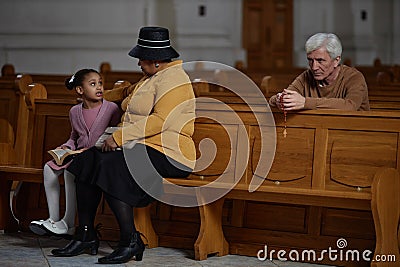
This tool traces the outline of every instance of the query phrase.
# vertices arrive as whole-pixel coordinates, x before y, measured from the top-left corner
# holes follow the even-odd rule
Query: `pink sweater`
[[[90,129],[87,126],[84,119],[82,110],[83,110],[82,104],[75,105],[71,108],[69,116],[71,124],[72,131],[69,139],[63,145],[70,147],[73,150],[84,148],[88,148],[94,146],[97,140],[108,126],[116,126],[120,122],[121,116],[118,106],[114,103],[103,99],[103,103],[97,116],[92,125]]]
[[[103,99],[103,103],[96,118],[94,120],[92,125],[90,129],[86,124],[83,114],[83,104],[77,104],[71,108],[69,114],[69,118],[71,125],[72,130],[69,139],[63,144],[60,146],[67,146],[73,150],[92,147],[108,126],[115,126],[119,123],[121,118],[121,114],[119,108],[115,103],[104,100]],[[62,166],[59,166],[52,160],[45,164],[47,164],[54,169],[58,170],[66,168],[69,164],[69,163]]]

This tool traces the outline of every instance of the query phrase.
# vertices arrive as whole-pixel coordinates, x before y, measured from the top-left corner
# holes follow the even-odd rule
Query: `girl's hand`
[[[115,151],[118,146],[116,142],[114,140],[112,136],[108,137],[104,142],[102,147],[102,151],[105,152],[111,151]]]

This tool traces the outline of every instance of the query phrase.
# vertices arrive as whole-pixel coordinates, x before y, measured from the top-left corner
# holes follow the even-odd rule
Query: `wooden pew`
[[[10,154],[9,159],[17,159],[13,161],[2,162],[0,169],[0,194],[1,198],[0,203],[0,228],[6,231],[21,230],[28,230],[28,225],[31,220],[47,216],[47,210],[43,210],[39,212],[32,210],[30,205],[39,203],[39,201],[46,202],[42,185],[43,181],[43,164],[51,158],[47,151],[57,146],[68,139],[71,131],[68,115],[71,107],[77,103],[75,100],[67,100],[47,99],[43,97],[36,99],[30,107],[23,114],[19,116],[18,125],[18,131],[14,145],[6,144],[0,144]],[[23,189],[29,189],[19,193],[17,198],[18,204],[12,203],[18,207],[15,211],[16,216],[22,219],[17,223],[14,221],[8,206],[8,198],[10,190],[20,187],[24,181]],[[33,88],[38,87],[44,88],[41,84],[36,84]],[[24,124],[22,119],[27,119]],[[37,193],[41,192],[42,196]]]
[[[284,68],[280,69],[265,70],[261,72],[249,72],[244,69],[243,74],[247,75],[261,90],[265,94],[271,94],[274,92],[276,93],[281,91],[285,88],[300,74],[306,69],[303,68]],[[228,71],[220,71],[214,78],[215,81],[224,80],[230,81],[233,85],[237,82],[235,80],[237,74],[235,73],[232,74]],[[237,80],[241,83],[242,78]],[[207,81],[212,81],[211,79]],[[218,91],[223,91],[222,89]]]
[[[100,72],[103,78],[104,88],[107,90],[112,89],[115,83],[120,80],[128,81],[133,84],[137,82],[143,77],[143,73],[138,71],[118,71],[112,70],[111,65],[110,63],[104,62],[100,64],[99,71]]]
[[[1,71],[2,75],[0,78],[0,89],[4,87],[2,84],[4,80],[9,82],[14,83],[18,77],[27,76],[23,79],[31,80],[31,82],[39,83],[45,86],[48,94],[48,98],[55,99],[76,99],[77,95],[74,91],[67,90],[65,86],[65,79],[70,76],[68,75],[44,74],[15,73],[15,67],[11,64],[3,64]],[[13,89],[16,89],[15,85]]]
[[[41,84],[37,83],[33,83],[32,76],[25,74],[18,74],[13,80],[10,75],[10,82],[7,89],[9,93],[0,95],[5,98],[3,106],[7,107],[8,112],[1,122],[4,126],[0,132],[0,141],[3,155],[1,163],[2,172],[11,173],[13,183],[3,187],[4,192],[10,188],[15,189],[18,181],[32,182],[34,181],[42,183],[42,169],[43,158],[50,159],[42,149],[37,149],[36,137],[41,135],[44,131],[45,125],[37,126],[40,122],[40,117],[37,116],[36,103],[39,99],[47,99],[47,92],[45,87]],[[68,120],[69,104],[63,114],[66,120],[62,126],[58,125],[57,121],[59,117],[54,121],[49,122],[49,126],[54,128],[44,137],[51,142],[51,145],[45,148],[53,148],[68,138],[70,131],[70,124]],[[1,203],[3,210],[6,205],[7,199],[3,199]],[[75,96],[75,100],[71,100],[70,104],[77,104]],[[62,109],[62,105],[57,105],[57,110]],[[61,102],[69,101],[64,98]],[[66,90],[64,85],[62,90]],[[59,140],[61,141],[53,141],[53,139]],[[9,221],[9,217],[4,221]],[[5,224],[3,219],[2,225]],[[2,197],[6,196],[2,193]]]
[[[17,132],[17,121],[19,120],[20,112],[20,108],[26,108],[27,105],[20,106],[24,101],[28,101],[31,96],[39,90],[38,88],[43,91],[42,85],[37,85],[33,91],[32,89],[35,85],[30,75],[23,74],[13,75],[11,74],[0,77],[0,118],[6,120],[11,126],[14,132]],[[5,66],[3,66],[4,71]],[[47,98],[47,91],[46,96]]]
[[[29,166],[32,159],[31,151],[33,151],[34,126],[35,116],[34,118],[35,102],[38,99],[44,99],[48,96],[43,85],[29,83],[32,81],[23,76],[17,78],[16,83],[18,86],[18,98],[14,101],[18,101],[15,109],[17,117],[17,126],[15,132],[9,120],[5,119],[0,119],[0,123],[3,129],[0,133],[2,136],[0,143],[0,148],[2,152],[2,157],[0,169],[0,228],[5,230],[16,229],[13,223],[12,217],[9,211],[9,207],[8,202],[11,190],[15,189],[18,181],[22,180],[31,182],[32,174],[37,175],[40,170]],[[19,173],[11,179],[7,178],[9,173]],[[22,170],[17,166],[23,166]],[[11,227],[6,226],[11,225]]]
[[[396,77],[394,73],[398,72],[398,67],[392,66],[368,67],[364,67],[360,66],[356,68],[362,72],[366,80],[369,91],[374,95],[378,95],[379,91],[383,91],[383,95],[392,94],[384,92],[387,89],[391,87],[396,87],[398,91],[400,84],[396,81]],[[294,70],[281,70],[281,72],[277,72],[265,73],[261,81],[260,87],[263,93],[269,97],[281,91],[285,88],[300,74],[302,69],[296,69]]]
[[[67,99],[76,100],[79,95],[74,91],[76,90],[68,90],[65,85],[65,80],[71,75],[40,74],[27,74],[25,75],[30,75],[34,83],[39,83],[45,86],[48,95],[48,99]]]
[[[261,83],[261,89],[264,94],[269,97],[275,94],[283,91],[287,86],[292,82],[284,78],[280,81],[278,77],[269,76],[265,76]],[[383,85],[381,84],[369,85],[368,88],[369,95],[380,96],[378,95],[385,96],[395,96],[395,97],[399,96],[400,88],[400,84],[395,84],[387,84]]]
[[[4,64],[1,69],[1,76],[4,77],[15,77],[16,75],[14,66],[11,64]]]
[[[224,90],[217,84],[219,84],[228,82],[235,83],[236,72],[231,70],[219,69],[205,69],[201,63],[194,65],[194,70],[188,71],[191,81],[200,79],[209,83],[209,91],[219,92]],[[117,81],[127,81],[131,83],[137,82],[143,75],[141,72],[131,71],[116,71],[112,70],[111,66],[108,62],[103,62],[100,66],[100,71],[103,77],[106,90],[107,89],[111,89]],[[256,85],[260,87],[262,79],[265,75],[265,71],[261,72],[248,72],[242,68],[237,70],[242,72],[242,73],[248,76]],[[291,68],[289,69],[276,70],[266,71],[269,73],[285,73],[286,71],[290,73],[299,73],[304,68]],[[294,76],[292,74],[290,77]]]
[[[307,111],[288,114],[287,128],[288,136],[284,139],[281,133],[284,126],[282,113],[274,111],[273,115],[277,126],[277,142],[275,158],[267,179],[262,176],[262,185],[253,193],[248,192],[250,182],[255,171],[260,153],[260,131],[272,126],[265,120],[260,126],[249,107],[233,103],[232,107],[243,121],[249,140],[249,161],[242,175],[234,170],[241,164],[233,164],[232,180],[239,183],[225,197],[199,208],[200,231],[194,244],[195,258],[201,260],[214,253],[222,256],[229,252],[234,254],[253,255],[266,243],[273,248],[323,249],[336,241],[338,232],[332,230],[336,228],[344,229],[338,225],[333,228],[329,221],[343,210],[342,220],[354,212],[358,214],[373,213],[376,234],[376,253],[398,254],[393,244],[397,242],[397,232],[393,235],[394,222],[399,213],[396,203],[398,188],[398,174],[390,168],[399,168],[399,113],[357,112],[352,113]],[[36,116],[32,149],[38,155],[29,162],[36,168],[15,169],[0,166],[1,196],[8,196],[9,184],[3,180],[25,179],[33,181],[42,181],[41,169],[52,134],[66,131],[56,130],[66,125],[67,112],[74,103],[44,99],[35,101],[34,110]],[[222,126],[208,119],[200,118],[196,121],[195,139],[197,144],[206,136],[215,140],[218,150],[217,157],[209,168],[186,179],[167,179],[181,186],[198,186],[208,184],[226,169],[230,155],[239,162],[243,157],[241,149],[233,149],[225,143],[230,140]],[[169,228],[176,223],[170,215],[175,208],[157,204],[155,217],[149,212],[154,212],[155,205],[135,211],[138,229],[153,241],[152,245],[177,245],[176,240],[185,240],[184,236],[177,236],[173,239],[165,233],[164,226],[173,234],[182,229],[178,227]],[[233,143],[240,141],[239,123],[229,120],[231,113],[217,103],[198,103],[197,111],[200,116],[212,115],[225,120],[224,126],[233,133]],[[262,231],[256,229],[262,225],[275,225],[265,216],[253,210],[265,210],[266,204],[285,209],[275,209],[274,219],[284,226],[293,225],[282,232],[279,227],[274,230]],[[117,236],[112,214],[103,204],[99,211],[98,221],[104,224],[106,234]],[[34,205],[41,201],[37,195],[31,193],[25,196],[30,201],[26,207],[25,222],[37,218],[41,211]],[[347,238],[358,249],[372,248],[375,241],[355,236]],[[224,203],[232,200],[230,224],[223,224]],[[8,207],[2,200],[1,224],[10,227],[9,217],[5,216]],[[303,218],[304,228],[297,228],[298,218]],[[255,112],[266,112],[262,107],[255,107]],[[151,228],[150,218],[155,224],[155,229]],[[288,223],[284,224],[283,218],[290,218]],[[388,206],[391,212],[385,213]],[[186,230],[192,232],[196,227]],[[253,218],[250,222],[245,218]]]
[[[17,94],[18,89],[15,83],[16,76],[14,66],[11,64],[4,64],[1,69],[0,86],[0,119],[2,119],[9,123],[13,131],[16,130],[16,126],[18,105],[18,92]],[[4,133],[0,135],[1,138],[5,137],[7,130],[4,130]],[[5,139],[0,139],[0,142],[7,140]],[[6,125],[3,129],[7,129]]]
[[[4,119],[9,122],[14,132],[17,133],[17,124],[20,105],[21,101],[30,91],[29,87],[41,80],[46,86],[46,98],[59,99],[69,99],[76,102],[78,96],[75,91],[67,90],[65,87],[64,82],[59,82],[62,76],[50,75],[46,78],[45,75],[13,74],[13,69],[12,65],[5,65],[2,69],[3,76],[0,77],[0,118]],[[1,138],[4,138],[2,134]],[[0,140],[0,142],[5,140]]]
[[[318,111],[304,111],[297,114],[290,114],[287,122],[288,132],[292,136],[284,138],[281,133],[284,125],[282,113],[274,111],[274,117],[277,124],[277,134],[278,142],[274,162],[267,178],[261,176],[262,184],[254,193],[249,193],[249,185],[255,173],[252,164],[248,165],[246,173],[242,176],[233,178],[240,180],[238,184],[225,198],[248,202],[264,202],[310,206],[313,211],[306,220],[310,223],[308,230],[313,237],[308,242],[299,236],[291,240],[291,245],[296,248],[323,249],[322,240],[328,240],[319,233],[326,227],[321,219],[323,209],[371,211],[373,213],[376,235],[376,242],[375,254],[399,255],[397,230],[399,219],[399,198],[397,194],[400,185],[398,171],[400,164],[397,158],[399,154],[398,139],[400,128],[398,124],[399,113],[358,112],[348,113],[337,111],[322,112]],[[226,254],[228,245],[223,232],[221,223],[224,199],[200,207],[201,227],[195,246],[196,259],[205,259],[209,253]],[[255,140],[250,152],[251,162],[257,163],[260,152],[259,129],[252,112],[246,111],[241,106],[233,109],[239,113],[245,124],[248,131],[250,140]],[[210,138],[210,134],[218,140],[225,140],[221,131],[212,121],[198,120],[195,129],[209,129],[204,135]],[[171,183],[196,187],[209,184],[215,177],[206,179],[192,176],[187,180],[177,179],[168,179]],[[205,105],[198,107],[197,112],[216,113],[214,117],[227,118],[230,114],[226,109]],[[290,235],[281,237],[267,238],[269,244],[285,243]],[[218,158],[214,171],[223,171],[226,160]],[[221,155],[235,154],[238,159],[243,151],[227,151],[221,146]],[[243,226],[246,216],[241,209],[238,215],[239,225]],[[231,185],[215,184],[213,186],[223,188]],[[288,169],[284,162],[290,163],[292,168]],[[239,202],[238,207],[243,207],[243,202]],[[260,128],[270,127],[268,123]],[[242,251],[239,245],[235,251]],[[233,122],[230,126],[236,129]],[[395,263],[387,266],[398,266]],[[331,239],[332,244],[336,240]]]
[[[398,194],[400,183],[398,170],[400,166],[398,159],[400,125],[398,121],[400,113],[358,112],[347,113],[340,111],[304,111],[294,114],[289,114],[287,124],[288,134],[286,138],[281,134],[285,123],[281,112],[273,112],[277,129],[277,143],[274,161],[267,177],[253,177],[260,154],[260,131],[273,125],[266,123],[260,126],[249,111],[235,109],[244,122],[249,135],[249,141],[253,140],[253,145],[250,149],[250,162],[243,177],[233,177],[240,182],[227,194],[226,199],[237,199],[246,202],[262,202],[303,205],[315,208],[313,212],[304,215],[309,227],[307,231],[313,238],[308,241],[305,236],[292,239],[290,245],[294,248],[323,249],[323,231],[327,231],[320,213],[322,209],[330,209],[372,211],[376,235],[375,255],[394,254],[398,260],[399,254],[397,229],[399,221],[400,199]],[[233,233],[228,230],[226,235],[221,227],[223,199],[201,207],[201,228],[195,247],[196,256],[200,259],[207,258],[206,252],[224,254],[227,244],[225,236]],[[173,183],[189,186],[205,186],[212,180],[204,180],[192,176],[189,180],[169,179]],[[198,105],[198,112],[214,113],[216,117],[225,118],[229,117],[229,112],[222,108]],[[266,243],[272,246],[286,243],[289,236],[265,236]],[[261,186],[253,192],[248,192],[252,179],[261,179]],[[244,227],[247,214],[241,210],[238,216],[239,224]],[[384,264],[375,263],[371,266],[397,266],[398,263]],[[238,157],[243,151],[230,151]],[[230,185],[218,184],[212,186],[224,188]],[[209,122],[208,129],[213,129],[213,122]],[[246,236],[250,238],[256,240],[256,236]],[[241,250],[240,245],[236,250]]]
[[[391,72],[391,66],[377,65],[379,66],[354,66],[355,68],[361,72],[364,76],[368,86],[378,84],[378,80],[377,78],[379,73],[382,72]]]
[[[370,106],[371,110],[380,111],[393,111],[400,110],[400,97],[387,96],[371,95],[369,97]]]
[[[389,93],[383,89],[382,95],[377,91],[369,96],[370,108],[374,111],[396,111],[400,110],[400,97],[399,92],[393,92],[389,91]],[[228,104],[245,104],[244,99],[233,93],[228,91],[218,92],[212,92],[205,90],[198,92],[198,97],[206,97],[216,99],[220,101],[224,102]],[[245,99],[251,103],[259,103],[260,101],[258,95],[245,95]],[[270,95],[264,94],[265,99],[269,99]]]
[[[17,124],[17,120],[19,97],[17,89],[15,85],[15,78],[13,77],[11,78],[2,76],[0,79],[0,119],[3,119],[8,122],[14,131],[16,131]],[[6,140],[4,139],[0,139],[0,142]],[[0,136],[4,137],[5,135]]]
[[[208,82],[208,91],[221,91],[221,89],[218,85],[218,83],[222,83],[227,81],[231,77],[230,74],[231,71],[217,70],[204,70],[202,64],[198,63],[193,71],[189,71],[188,74],[191,80],[195,82],[206,81]],[[100,73],[102,74],[105,87],[105,89],[112,89],[116,83],[128,82],[132,84],[140,80],[143,76],[143,72],[131,71],[116,71],[112,70],[111,66],[108,62],[103,62],[100,66]]]
[[[371,85],[368,87],[368,91],[370,102],[371,110],[379,110],[383,111],[388,110],[398,110],[400,105],[400,84],[394,83],[382,83],[384,84]]]
[[[62,99],[48,99],[43,85],[33,83],[30,75],[24,75],[19,78],[18,83],[19,89],[22,97],[17,99],[20,101],[19,110],[14,112],[18,115],[18,125],[15,132],[6,120],[1,121],[1,140],[0,144],[4,148],[3,155],[7,152],[7,156],[2,157],[0,172],[1,181],[5,183],[1,188],[4,192],[11,190],[11,184],[5,181],[21,181],[38,183],[30,187],[43,192],[43,188],[38,186],[43,181],[42,172],[42,168],[44,163],[51,158],[46,151],[55,147],[67,140],[71,131],[68,117],[70,108],[77,103],[76,100]],[[25,210],[26,213],[18,214],[23,217],[20,223],[21,229],[26,229],[30,221],[38,217],[43,217],[47,216],[47,209],[42,209],[36,210],[32,207]],[[7,199],[3,199],[1,206],[3,207],[1,214],[8,214],[1,217],[0,223],[1,229],[15,229],[15,224],[11,219],[11,213],[7,213]],[[45,204],[45,199],[39,199],[41,196],[35,195],[28,198],[22,195],[20,198],[22,203],[21,209],[26,206],[25,199],[30,199],[28,205],[35,204],[40,201]],[[207,83],[196,83],[194,86],[202,91],[208,91]],[[151,236],[147,236],[152,247],[158,241],[151,240]],[[112,220],[111,212],[106,215],[108,221]],[[114,229],[109,236],[117,236]],[[117,81],[116,86],[121,85]],[[4,197],[7,193],[1,195]]]
[[[284,69],[279,71],[277,70],[273,72],[267,72],[263,78],[261,86],[264,88],[268,88],[269,89],[264,91],[270,93],[275,93],[280,92],[290,84],[292,83],[294,79],[304,71],[307,69],[299,68],[295,68],[297,69]]]

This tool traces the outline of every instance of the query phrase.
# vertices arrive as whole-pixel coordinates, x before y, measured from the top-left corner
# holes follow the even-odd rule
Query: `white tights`
[[[60,200],[60,186],[58,178],[62,173],[64,174],[65,194],[65,213],[63,218],[62,218],[69,227],[73,227],[75,223],[76,205],[76,188],[74,179],[75,179],[74,175],[66,170],[55,170],[46,164],[45,163],[43,172],[44,176],[44,184],[48,206],[49,214],[49,218],[56,222],[60,220],[60,214],[59,210],[60,206],[59,202]]]

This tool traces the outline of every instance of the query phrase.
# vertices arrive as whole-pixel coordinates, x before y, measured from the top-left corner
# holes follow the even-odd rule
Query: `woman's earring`
[[[159,67],[159,63],[155,63],[155,67],[158,68]]]

